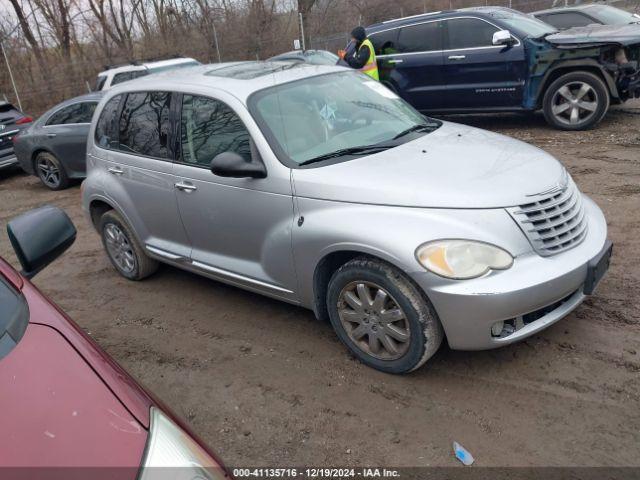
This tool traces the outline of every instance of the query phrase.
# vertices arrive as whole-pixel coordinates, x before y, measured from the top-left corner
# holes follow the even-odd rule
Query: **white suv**
[[[200,62],[192,58],[176,58],[174,59],[141,63],[134,62],[130,64],[108,69],[98,74],[96,84],[96,91],[106,90],[119,83],[162,71],[173,69],[200,65]]]

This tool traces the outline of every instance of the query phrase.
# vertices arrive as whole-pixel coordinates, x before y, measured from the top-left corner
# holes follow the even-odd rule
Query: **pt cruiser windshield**
[[[295,167],[332,159],[345,159],[360,155],[367,155],[397,146],[440,127],[441,123],[424,117],[386,87],[362,75],[349,72],[342,72],[335,74],[315,76],[269,88],[256,93],[249,101],[252,112],[279,159],[288,166]]]

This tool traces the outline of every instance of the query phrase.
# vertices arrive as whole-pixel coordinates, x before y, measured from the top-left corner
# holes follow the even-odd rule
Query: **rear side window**
[[[128,94],[119,120],[119,150],[135,154],[164,159],[169,157],[168,142],[170,127],[169,116],[171,95],[167,92],[141,92]]]
[[[397,42],[399,29],[394,29],[370,35],[369,38],[373,44],[376,55],[388,55],[398,53]]]
[[[146,70],[137,70],[139,71],[120,72],[122,73],[115,74],[112,80],[111,85],[115,85],[120,83],[138,78],[149,74]]]
[[[26,329],[29,318],[29,311],[25,299],[5,282],[0,275],[0,360],[8,354],[17,344],[21,339]]]
[[[52,114],[48,120],[46,125],[80,124],[81,123],[90,123],[97,104],[97,102],[81,102],[63,108]]]
[[[437,51],[442,49],[441,32],[441,22],[435,21],[426,23],[405,27],[400,30],[398,42],[400,52],[405,53],[418,52]]]
[[[118,148],[118,127],[117,116],[122,96],[123,95],[117,95],[108,101],[104,107],[97,122],[95,133],[95,141],[97,145],[103,148]]]
[[[581,13],[575,12],[563,12],[565,13],[550,14],[539,19],[559,29],[565,29],[573,27],[587,26],[598,22],[591,18]]]
[[[447,49],[463,49],[493,46],[493,34],[499,30],[489,23],[485,21],[475,18],[461,18],[446,21],[448,41]]]
[[[97,78],[96,85],[96,91],[98,91],[102,90],[105,84],[107,77],[106,75],[102,76],[98,76]]]
[[[244,124],[231,108],[217,100],[198,96],[184,95],[183,99],[181,123],[181,160],[186,163],[209,168],[211,162],[216,155],[229,151],[237,153],[247,160],[251,162],[250,136]]]

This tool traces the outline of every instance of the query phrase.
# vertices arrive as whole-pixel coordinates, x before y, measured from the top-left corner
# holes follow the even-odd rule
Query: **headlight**
[[[141,473],[139,480],[214,480],[226,478],[224,469],[197,443],[179,427],[157,408],[151,407],[151,426]]]
[[[490,244],[467,240],[439,240],[421,245],[416,251],[416,257],[419,263],[430,271],[444,277],[456,279],[468,279],[481,276],[491,270],[502,270],[510,268],[513,262],[513,258],[508,252]]]

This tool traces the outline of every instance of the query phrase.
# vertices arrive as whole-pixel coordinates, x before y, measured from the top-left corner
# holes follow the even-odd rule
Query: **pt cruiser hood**
[[[514,206],[530,202],[530,196],[548,190],[559,181],[564,169],[555,158],[543,151],[526,143],[480,129],[444,122],[440,128],[415,140],[380,153],[326,166],[292,170],[296,196],[324,200],[397,206],[445,208],[498,208]]]

